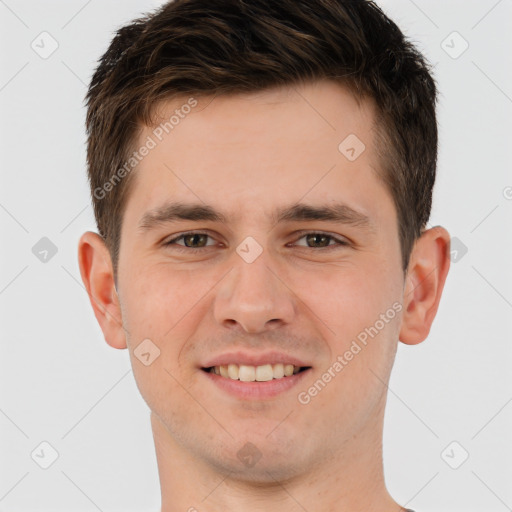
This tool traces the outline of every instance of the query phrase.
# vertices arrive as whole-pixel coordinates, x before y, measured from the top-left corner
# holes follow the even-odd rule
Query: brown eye
[[[195,249],[199,250],[205,248],[215,245],[214,239],[206,233],[200,232],[190,232],[188,233],[184,233],[163,243],[164,246],[171,247],[175,250],[184,251],[194,251]],[[210,238],[211,243],[207,243]]]
[[[306,239],[308,243],[308,244],[312,244],[317,247],[320,246],[320,247],[324,247],[328,246],[330,241],[332,237],[322,234],[313,233],[313,234],[306,235]],[[315,245],[318,244],[320,245]]]
[[[192,234],[186,235],[183,235],[183,239],[186,247],[190,247],[194,248],[207,246],[206,245],[206,240],[207,242],[208,235],[196,233]],[[199,244],[197,245],[194,244]]]
[[[325,249],[327,250],[339,248],[341,246],[346,246],[350,244],[342,239],[326,233],[316,232],[307,232],[302,234],[302,235],[297,241],[304,239],[306,243],[296,243],[297,246],[302,247],[317,249]]]

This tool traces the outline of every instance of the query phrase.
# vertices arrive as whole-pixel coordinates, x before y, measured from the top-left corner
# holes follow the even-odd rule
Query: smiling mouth
[[[245,382],[264,382],[276,379],[285,379],[293,375],[307,370],[312,367],[303,367],[295,366],[291,364],[278,363],[276,364],[266,364],[258,366],[232,364],[219,366],[214,366],[201,369],[208,373],[212,373],[226,379],[237,380]]]

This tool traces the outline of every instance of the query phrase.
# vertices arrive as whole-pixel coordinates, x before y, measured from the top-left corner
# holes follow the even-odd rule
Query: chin
[[[266,487],[272,484],[276,484],[281,488],[282,483],[292,479],[305,473],[311,468],[311,462],[304,450],[297,451],[297,444],[287,443],[276,446],[275,442],[263,439],[253,443],[249,441],[241,443],[237,442],[237,449],[233,449],[233,446],[225,448],[209,461],[217,470],[224,474],[229,475],[229,479],[240,483],[265,484]]]

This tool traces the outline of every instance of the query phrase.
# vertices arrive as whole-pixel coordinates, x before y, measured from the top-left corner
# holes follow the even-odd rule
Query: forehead
[[[216,144],[234,146],[238,144],[249,145],[251,136],[257,137],[262,142],[288,142],[292,139],[310,140],[313,145],[321,136],[329,146],[346,131],[351,130],[361,137],[368,139],[367,131],[373,128],[375,103],[370,97],[356,99],[355,95],[345,86],[330,80],[319,80],[310,83],[275,87],[257,92],[207,96],[184,96],[162,101],[155,106],[156,122],[155,126],[142,128],[142,137],[152,135],[160,143],[164,137],[166,144],[180,143],[180,135],[202,143],[200,147],[204,148],[204,144]],[[332,137],[325,138],[329,131]]]
[[[256,208],[268,217],[276,203],[286,198],[283,204],[306,197],[314,202],[326,202],[344,197],[347,201],[359,202],[359,211],[371,211],[375,206],[375,197],[370,199],[372,188],[377,193],[386,193],[377,177],[378,164],[373,146],[374,104],[368,99],[358,102],[347,88],[327,80],[299,86],[280,87],[248,94],[201,97],[182,97],[160,103],[157,109],[159,125],[143,127],[138,140],[139,148],[149,142],[152,147],[136,166],[129,202],[138,211],[146,211],[172,199],[185,199],[213,204],[227,216],[231,215],[241,219],[246,215],[254,215]]]

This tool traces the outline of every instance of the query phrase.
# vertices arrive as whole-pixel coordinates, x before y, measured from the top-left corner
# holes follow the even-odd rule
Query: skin
[[[390,194],[380,179],[373,139],[374,104],[366,99],[359,105],[345,88],[330,81],[217,98],[198,98],[199,104],[138,164],[133,188],[127,202],[122,226],[117,290],[109,253],[99,235],[87,231],[79,241],[79,261],[82,278],[107,343],[118,350],[128,348],[137,385],[150,410],[162,492],[162,511],[348,511],[387,512],[404,510],[387,492],[383,478],[382,437],[387,386],[399,341],[414,345],[426,339],[438,307],[449,266],[449,233],[440,226],[426,230],[415,243],[406,276],[402,268],[396,211]],[[275,349],[294,354],[313,367],[299,385],[269,400],[240,400],[217,388],[200,369],[201,362],[236,348],[253,352]],[[373,230],[334,221],[295,221],[276,224],[267,216],[276,208],[299,202],[322,207],[338,200],[369,217]],[[226,222],[180,220],[164,223],[146,232],[137,227],[143,215],[168,200],[207,203],[227,216]],[[374,324],[395,303],[402,308],[307,405],[299,402],[297,393],[308,390],[365,329]],[[367,146],[355,161],[349,161],[337,147],[352,132]],[[133,355],[137,345],[148,338],[160,349],[160,356],[146,367]],[[250,235],[264,250],[256,260],[248,264],[235,250]],[[251,468],[241,462],[236,453],[250,441],[262,456]],[[204,247],[194,253],[182,239],[167,247],[162,243],[193,229],[211,236],[187,241],[193,247]],[[300,230],[324,233],[348,242],[339,246],[333,238],[322,241],[296,233]],[[169,117],[187,99],[165,102],[161,112]],[[151,128],[142,127],[140,142],[153,132]]]

